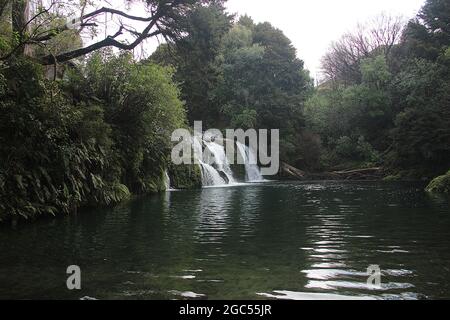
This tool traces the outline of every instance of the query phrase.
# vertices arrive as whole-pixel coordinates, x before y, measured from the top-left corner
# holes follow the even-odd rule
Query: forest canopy
[[[257,23],[248,16],[234,16],[226,11],[223,0],[167,0],[123,1],[124,6],[142,6],[141,14],[105,6],[102,1],[50,0],[46,1],[0,0],[0,220],[25,218],[74,212],[79,207],[89,205],[111,205],[135,195],[161,191],[165,189],[165,173],[169,172],[177,185],[188,188],[201,186],[198,167],[173,168],[169,160],[171,145],[170,134],[175,128],[188,127],[200,119],[208,128],[280,129],[281,160],[302,170],[316,172],[361,168],[382,167],[390,179],[430,179],[448,172],[450,161],[450,7],[448,1],[427,0],[417,17],[406,23],[395,17],[383,16],[346,34],[330,46],[322,61],[325,78],[316,88],[297,51],[283,32],[267,22]],[[139,60],[132,51],[157,36],[163,42],[151,56]],[[108,14],[115,22],[114,27],[105,29],[101,22]]]

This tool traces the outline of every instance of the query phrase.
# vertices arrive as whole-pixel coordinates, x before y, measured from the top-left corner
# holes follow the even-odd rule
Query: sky
[[[310,70],[311,74],[314,78],[319,77],[321,57],[325,54],[332,41],[337,40],[345,33],[352,30],[359,23],[363,23],[380,14],[384,13],[395,16],[401,16],[407,19],[413,18],[426,0],[275,0],[229,0],[226,5],[228,12],[242,15],[246,14],[252,17],[255,22],[263,22],[267,21],[277,28],[282,30],[296,48],[298,57],[305,62],[305,67]]]

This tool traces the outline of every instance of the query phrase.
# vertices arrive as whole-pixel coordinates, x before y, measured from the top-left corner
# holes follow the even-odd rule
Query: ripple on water
[[[335,279],[339,277],[350,277],[354,276],[363,277],[367,277],[367,273],[363,272],[359,272],[354,270],[334,269],[313,269],[309,270],[302,270],[301,272],[305,274],[308,279],[315,279],[320,280]]]
[[[205,294],[201,294],[189,291],[183,291],[171,290],[167,292],[171,293],[170,294],[178,296],[185,298],[194,299],[203,298],[207,296]]]
[[[397,283],[393,282],[387,283],[383,283],[379,286],[372,286],[367,284],[367,282],[347,281],[340,280],[330,281],[326,281],[312,280],[314,281],[309,281],[305,288],[313,289],[332,290],[345,289],[377,291],[383,291],[403,289],[407,289],[414,288],[414,285],[409,283]]]
[[[257,295],[267,298],[273,299],[290,300],[376,300],[376,297],[366,296],[354,296],[335,294],[318,293],[306,292],[297,292],[289,291],[277,290],[270,293],[257,293]]]

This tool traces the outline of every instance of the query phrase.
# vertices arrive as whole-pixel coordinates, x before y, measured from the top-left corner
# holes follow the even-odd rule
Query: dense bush
[[[178,90],[172,83],[170,70],[158,66],[137,64],[129,55],[114,56],[102,52],[91,57],[84,68],[68,72],[64,79],[58,82],[46,80],[42,68],[26,59],[10,60],[1,70],[0,79],[0,220],[21,217],[30,218],[45,214],[69,213],[84,205],[95,204],[113,204],[128,198],[131,192],[140,193],[155,191],[164,189],[164,178],[170,146],[170,134],[173,129],[184,125],[185,117],[183,106],[178,99]]]
[[[104,106],[106,120],[113,128],[112,138],[114,142],[113,150],[117,157],[119,166],[122,171],[123,182],[135,193],[142,193],[161,190],[163,186],[163,173],[166,169],[171,146],[170,137],[173,130],[185,126],[185,113],[182,103],[178,98],[180,90],[172,84],[172,70],[152,64],[142,64],[134,63],[131,55],[126,54],[119,57],[102,56],[101,54],[95,54],[88,62],[85,72],[86,76],[84,87],[88,89],[86,99],[90,96],[96,96]]]

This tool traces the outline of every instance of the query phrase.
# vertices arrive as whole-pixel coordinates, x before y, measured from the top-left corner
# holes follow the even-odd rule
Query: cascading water
[[[224,175],[225,180],[228,184],[232,184],[236,182],[233,176],[233,173],[231,169],[225,152],[225,148],[221,145],[215,142],[206,142],[206,150],[204,158],[206,157],[206,162],[213,165],[213,166],[220,174]]]
[[[215,168],[208,164],[201,162],[200,161],[200,165],[202,170],[202,185],[205,186],[214,186],[225,185],[226,181],[221,177],[219,173]]]
[[[263,181],[264,179],[261,173],[260,169],[257,164],[257,158],[254,152],[247,146],[239,142],[236,143],[236,144],[238,148],[240,155],[244,161],[245,165],[246,177],[246,182],[252,182]]]
[[[213,166],[208,163],[204,162],[203,156],[203,151],[202,142],[195,137],[192,142],[192,144],[194,151],[194,155],[199,164],[201,168],[202,180],[202,186],[213,186],[222,185],[226,184],[225,180],[221,177],[219,173]]]
[[[194,150],[194,155],[201,169],[202,179],[202,186],[218,186],[230,184],[236,184],[236,180],[226,155],[225,148],[223,145],[210,139],[201,140],[194,136],[191,142]],[[245,145],[237,143],[238,150],[245,162],[246,182],[254,182],[264,180],[256,163],[257,163],[255,154]]]
[[[165,190],[165,191],[169,191],[173,190],[171,188],[171,183],[169,175],[167,171],[165,171],[164,174]]]

